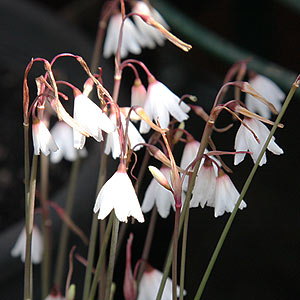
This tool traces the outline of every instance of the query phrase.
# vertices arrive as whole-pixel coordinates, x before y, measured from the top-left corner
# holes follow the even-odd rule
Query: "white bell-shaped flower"
[[[64,122],[62,121],[58,121],[53,127],[50,132],[55,140],[59,148],[56,152],[51,152],[50,157],[50,161],[53,163],[58,163],[64,158],[69,161],[75,161],[78,156],[81,157],[86,157],[87,155],[87,151],[85,148],[78,150],[74,148],[73,135],[73,131],[71,127]]]
[[[111,152],[114,159],[120,157],[121,153],[121,149],[119,135],[118,130],[116,130],[106,135],[108,136],[107,137],[105,148],[105,153],[107,156]],[[140,150],[143,146],[144,145],[140,145],[137,144],[144,143],[145,143],[145,141],[139,132],[133,124],[129,121],[128,126],[128,137],[130,144],[132,150],[134,147],[134,151],[136,151]],[[121,120],[124,133],[125,133],[126,125],[126,119],[123,113],[120,113]],[[116,114],[113,113],[109,116],[112,122],[116,127]],[[135,147],[137,145],[139,146]]]
[[[247,126],[254,132],[259,139],[260,143],[257,141],[253,135],[253,133],[242,124],[238,130],[236,135],[234,147],[236,151],[248,151],[252,152],[251,156],[255,164],[261,151],[261,150],[270,132],[268,128],[264,124],[258,120],[250,118],[245,117],[243,121],[244,121]],[[274,135],[271,139],[267,149],[277,155],[283,154],[283,150],[275,143]],[[244,153],[236,153],[234,159],[234,164],[236,165],[243,161],[246,154]],[[266,153],[264,153],[259,165],[261,166],[266,163],[267,159],[266,158]]]
[[[140,33],[132,21],[128,18],[126,18],[124,23],[123,30],[123,34],[121,48],[121,59],[127,56],[129,52],[135,54],[140,54],[142,46],[141,43],[143,40]],[[107,58],[116,53],[118,45],[119,37],[122,21],[122,17],[121,13],[117,13],[112,15],[109,20],[105,39],[104,43],[103,56]]]
[[[117,218],[122,222],[127,222],[127,218],[131,216],[138,220],[140,222],[144,222],[144,218],[138,199],[131,181],[124,168],[120,168],[103,186],[100,191],[98,195],[93,209],[94,213],[98,213],[98,219],[103,219],[114,209]]]
[[[214,213],[215,217],[221,216],[223,215],[225,211],[231,213],[234,209],[236,203],[240,195],[238,191],[236,189],[228,175],[227,175],[222,171],[220,170],[217,178],[215,200],[211,204],[214,208]],[[247,205],[243,199],[239,205],[239,209],[244,209]]]
[[[164,129],[168,127],[170,120],[170,115],[172,115],[177,121],[181,122],[189,118],[188,114],[190,107],[183,102],[180,103],[180,98],[171,91],[162,83],[151,77],[149,81],[144,109],[150,120],[154,120],[156,123],[159,119],[160,126]],[[140,126],[140,133],[148,133],[150,129],[150,125],[142,120]]]
[[[249,80],[249,84],[258,92],[271,103],[275,106],[276,110],[279,112],[281,108],[282,102],[285,98],[284,92],[272,81],[266,77],[262,75],[256,75]],[[271,112],[267,106],[263,103],[252,96],[246,93],[245,102],[248,109],[253,112],[257,113],[265,118],[270,119],[271,115]]]
[[[170,212],[171,205],[175,211],[175,202],[174,197],[172,192],[164,187],[154,178],[153,178],[150,183],[145,193],[144,198],[142,205],[142,211],[145,213],[149,212],[153,207],[155,204],[159,214],[162,218],[167,218]],[[163,166],[160,169],[160,171],[168,181],[169,185],[171,185],[170,173],[171,169],[167,167]],[[185,196],[182,190],[182,207],[183,205]]]
[[[144,42],[144,46],[149,48],[151,49],[155,48],[155,47],[157,43],[160,47],[164,45],[165,38],[160,31],[149,25],[142,20],[139,16],[135,15],[133,17],[135,23],[142,35],[142,36]],[[169,27],[158,11],[153,8],[154,7],[149,8],[147,4],[143,1],[137,1],[132,10],[135,13],[153,17],[153,18],[167,29],[169,28]]]
[[[43,251],[43,240],[42,236],[38,227],[34,225],[33,227],[32,234],[31,255],[31,257],[32,263],[37,264],[41,262],[42,261]],[[21,256],[21,260],[25,263],[26,240],[26,232],[24,227],[11,251],[11,255],[14,257]]]
[[[39,156],[41,151],[46,156],[50,154],[50,152],[54,152],[58,150],[58,147],[53,138],[51,134],[46,126],[43,121],[38,120],[40,119],[36,119],[33,121],[32,128],[33,143],[34,149],[34,154]]]
[[[116,129],[114,125],[109,118],[95,103],[82,93],[79,93],[74,100],[74,108],[73,115],[74,119],[78,122],[83,129],[87,131],[89,135],[99,142],[103,140],[102,134],[102,130],[108,133],[112,132]],[[86,137],[75,129],[73,129],[74,145],[75,149],[82,149],[85,143]]]
[[[204,162],[199,169],[195,182],[195,185],[193,191],[193,195],[190,202],[190,207],[197,207],[200,205],[203,209],[205,205],[213,206],[215,198],[216,186],[216,166],[212,163],[211,159],[207,158]]]

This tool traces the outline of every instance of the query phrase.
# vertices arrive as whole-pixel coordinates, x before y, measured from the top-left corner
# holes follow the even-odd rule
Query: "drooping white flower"
[[[132,183],[125,170],[119,168],[119,170],[104,184],[99,193],[96,200],[93,211],[96,213],[99,211],[98,215],[98,219],[103,219],[114,209],[117,218],[122,222],[127,222],[127,218],[131,216],[138,220],[140,222],[144,222],[144,219],[140,205]]]
[[[32,128],[33,143],[34,149],[34,153],[35,155],[39,155],[41,151],[46,156],[50,154],[50,152],[54,152],[58,150],[58,147],[55,142],[44,122],[39,120],[40,119],[36,119],[33,121]]]
[[[107,134],[107,138],[105,148],[105,154],[107,155],[111,152],[114,159],[120,157],[121,153],[120,143],[118,130],[114,130],[116,131]],[[140,150],[143,146],[144,145],[140,145],[136,147],[135,148],[136,145],[141,143],[145,143],[145,141],[136,128],[129,120],[128,129],[128,138],[130,143],[131,149],[134,149],[136,151]],[[126,120],[125,116],[121,113],[120,114],[121,120],[124,133],[125,133],[126,125]],[[116,115],[115,113],[111,113],[110,118],[113,124],[116,125]]]
[[[126,18],[124,23],[123,30],[123,34],[121,48],[121,59],[127,56],[129,52],[135,54],[140,54],[142,46],[141,43],[143,40],[140,33],[132,21],[128,18]],[[121,13],[117,13],[112,15],[109,20],[107,29],[106,36],[104,43],[103,56],[107,58],[116,53],[118,45],[119,35],[122,21],[122,17]]]
[[[175,210],[175,201],[172,192],[165,188],[160,184],[153,178],[150,183],[145,193],[144,198],[142,205],[142,211],[145,213],[149,212],[153,207],[156,204],[159,215],[163,218],[167,218],[170,212],[171,205]],[[163,166],[160,169],[160,171],[168,181],[171,186],[170,173],[171,169],[167,167]],[[184,194],[182,191],[182,207],[184,202]]]
[[[151,300],[156,299],[157,295],[163,275],[159,270],[155,269],[149,265],[147,263],[146,268],[146,269],[142,276],[138,289],[138,295],[137,300]],[[169,278],[167,278],[161,300],[172,300],[172,280]],[[180,288],[178,285],[177,287],[177,297],[179,297],[180,292]],[[184,289],[184,295],[186,295],[186,291]]]
[[[142,37],[144,41],[144,46],[149,48],[151,49],[155,48],[156,44],[160,45],[158,46],[163,46],[165,38],[160,31],[149,25],[142,20],[139,16],[135,15],[134,14],[133,18],[136,25],[142,34]],[[143,15],[148,16],[154,17],[153,18],[167,29],[169,28],[169,27],[158,11],[151,7],[151,10],[148,6],[144,1],[137,1],[135,5],[132,10],[135,14],[136,13]]]
[[[32,235],[31,256],[32,263],[37,264],[41,262],[42,261],[43,249],[43,239],[41,235],[40,231],[37,226],[33,225]],[[21,256],[21,259],[24,263],[25,261],[26,237],[26,232],[24,227],[11,251],[11,255],[14,257]]]
[[[74,107],[73,116],[75,120],[79,123],[81,127],[87,131],[89,135],[99,142],[103,140],[102,134],[102,130],[108,133],[112,132],[116,129],[114,125],[109,118],[95,103],[82,93],[79,93],[74,100]],[[77,131],[78,130],[73,129],[74,145],[75,149],[82,149],[85,143],[86,137]]]
[[[217,217],[223,215],[225,211],[228,212],[232,212],[238,199],[240,195],[236,189],[228,175],[227,175],[222,171],[220,171],[218,176],[217,178],[215,199],[213,203],[210,203],[213,208],[214,206],[214,216]],[[240,204],[239,209],[243,209],[247,206],[243,199]]]
[[[207,158],[204,162],[199,169],[195,182],[193,191],[193,195],[190,202],[190,207],[198,207],[199,203],[203,209],[206,204],[209,206],[213,206],[215,198],[216,186],[216,180],[217,180],[215,167],[212,163],[211,159]]]
[[[268,128],[264,124],[258,120],[250,118],[245,117],[243,120],[248,127],[251,128],[258,138],[260,143],[256,140],[251,131],[242,124],[236,134],[235,143],[234,147],[236,151],[248,151],[252,152],[251,156],[255,164],[260,152],[270,132]],[[277,155],[283,154],[283,150],[275,143],[274,135],[271,139],[267,149]],[[236,165],[243,161],[246,153],[236,153],[234,159],[234,164]],[[267,159],[266,158],[266,153],[264,153],[259,165],[261,166],[266,163]]]
[[[149,82],[144,109],[150,120],[154,120],[156,123],[158,119],[162,128],[167,128],[169,124],[170,120],[170,115],[172,115],[177,121],[181,122],[185,120],[189,117],[187,113],[191,108],[183,102],[180,103],[180,98],[171,91],[162,83],[158,81],[153,77],[150,77]],[[140,133],[148,133],[151,127],[146,122],[142,120],[140,126]]]
[[[276,110],[279,112],[281,108],[281,104],[285,97],[284,92],[272,81],[266,77],[262,75],[256,75],[249,80],[250,85],[265,98],[271,103],[275,106]],[[253,112],[257,113],[265,118],[270,119],[271,115],[271,112],[267,106],[252,96],[246,93],[245,102],[248,109]]]
[[[64,158],[69,161],[75,161],[78,155],[80,156],[78,157],[86,157],[87,155],[87,151],[85,148],[78,150],[77,151],[74,147],[73,136],[73,131],[71,127],[64,122],[62,121],[58,121],[53,127],[50,131],[57,144],[59,148],[56,152],[51,152],[50,157],[50,161],[53,163],[57,163],[61,161],[63,157]]]

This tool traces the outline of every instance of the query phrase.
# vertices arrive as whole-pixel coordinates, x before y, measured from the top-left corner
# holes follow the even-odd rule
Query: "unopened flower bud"
[[[172,191],[172,189],[168,182],[167,178],[165,176],[160,170],[153,166],[149,166],[148,168],[151,173],[157,182],[164,187],[169,190]]]

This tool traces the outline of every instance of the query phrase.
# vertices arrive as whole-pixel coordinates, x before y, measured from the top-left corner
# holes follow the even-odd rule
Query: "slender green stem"
[[[41,276],[42,286],[42,298],[46,298],[49,293],[49,281],[51,261],[51,232],[50,228],[51,224],[51,221],[49,213],[48,196],[48,191],[49,169],[49,160],[47,156],[40,154],[41,170],[41,175],[40,173],[41,181],[41,192],[40,199],[42,210],[42,228],[44,249],[43,253],[42,268]]]
[[[183,300],[184,292],[184,284],[185,274],[186,256],[187,239],[188,229],[189,213],[189,209],[186,210],[186,215],[184,220],[184,224],[182,242],[181,262],[180,271],[180,295],[179,300]]]
[[[106,277],[106,265],[104,262],[101,266],[99,278],[99,284],[98,288],[99,290],[98,295],[98,299],[100,300],[104,300],[105,296]],[[106,219],[100,221],[100,234],[99,232],[100,238],[100,250],[104,242],[106,227]],[[104,261],[106,261],[106,254],[104,254]]]
[[[155,227],[157,216],[157,208],[155,205],[152,210],[151,216],[145,241],[143,250],[142,255],[142,259],[138,274],[136,281],[137,283],[137,288],[139,285],[139,283],[142,277],[143,273],[145,269],[146,262],[148,259],[149,254],[153,237]]]
[[[66,260],[66,251],[68,242],[69,234],[69,228],[67,224],[63,221],[62,228],[59,243],[59,245],[56,263],[56,268],[54,280],[57,287],[61,290],[62,286],[64,272]],[[80,159],[79,157],[72,163],[72,167],[70,176],[69,183],[68,193],[65,206],[65,212],[67,216],[71,216],[73,208],[74,202],[74,197],[77,180],[80,168]]]
[[[102,264],[103,260],[105,256],[106,251],[111,233],[113,222],[113,216],[111,213],[109,220],[109,221],[106,227],[106,231],[104,236],[103,243],[101,248],[99,257],[97,263],[96,268],[94,274],[94,276],[90,291],[88,296],[88,300],[93,300],[96,292],[98,282]]]
[[[24,285],[24,300],[33,300],[32,281],[32,270],[31,253],[32,231],[33,230],[34,212],[35,199],[36,183],[37,170],[38,160],[38,156],[34,154],[32,162],[31,174],[30,179],[29,188],[28,207],[27,205],[25,214],[26,218],[26,239],[25,262]]]
[[[177,300],[177,266],[178,246],[179,228],[180,212],[180,208],[176,207],[175,216],[174,228],[173,241],[173,251],[172,270],[172,296],[173,300]]]
[[[202,280],[199,286],[196,294],[194,300],[198,300],[200,299],[206,285],[208,279],[212,270],[219,253],[226,238],[231,226],[237,212],[240,204],[246,193],[255,174],[261,160],[268,146],[270,141],[276,130],[278,125],[280,122],[298,86],[294,84],[291,89],[284,103],[280,112],[275,121],[273,126],[263,147],[262,148],[257,160],[252,169],[244,185],[236,204],[234,209],[227,222],[220,237],[209,263]]]
[[[194,187],[196,178],[200,165],[201,160],[198,160],[195,165],[192,176],[191,175],[190,183],[186,195],[184,204],[180,218],[178,233],[178,237],[180,236],[184,220],[188,214],[187,212],[192,195],[192,191]],[[161,299],[164,288],[170,269],[172,261],[173,252],[173,248],[169,247],[168,255],[167,256],[164,269],[163,276],[156,299],[157,300]],[[200,145],[197,156],[201,157],[204,152],[206,147],[213,128],[213,123],[210,117],[206,124],[202,137]],[[171,244],[174,243],[172,239]]]
[[[115,257],[118,237],[119,227],[119,221],[115,215],[114,211],[112,214],[113,216],[113,228],[111,238],[111,242],[109,259],[107,272],[106,285],[105,300],[110,300],[112,282],[115,264]]]
[[[83,296],[83,300],[87,300],[88,298],[90,288],[92,273],[93,263],[94,261],[95,249],[97,237],[98,225],[98,219],[96,214],[93,214],[92,222],[91,231],[89,242],[88,257],[88,264],[86,269],[84,285]],[[98,180],[97,191],[97,195],[98,193],[103,185],[104,185],[106,177],[107,157],[108,156],[104,154],[104,145],[101,145],[101,157],[99,173]]]

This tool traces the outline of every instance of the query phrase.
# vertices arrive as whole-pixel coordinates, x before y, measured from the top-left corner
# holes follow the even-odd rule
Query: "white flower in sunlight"
[[[142,37],[144,41],[144,46],[145,46],[151,49],[155,48],[156,44],[160,45],[158,46],[163,46],[165,38],[160,31],[149,25],[142,20],[139,16],[135,15],[134,14],[133,18],[136,25],[142,34]],[[154,17],[153,18],[167,29],[169,28],[169,27],[158,11],[153,8],[154,7],[149,8],[147,4],[143,1],[137,1],[135,5],[132,10],[135,14],[136,13],[143,15],[148,16]]]
[[[37,226],[34,225],[33,228],[32,234],[31,257],[32,263],[37,264],[41,262],[42,261],[43,249],[43,239],[41,235],[40,231]],[[11,255],[14,257],[21,256],[21,259],[24,263],[25,259],[26,237],[26,232],[24,227],[18,238],[12,250],[11,251]]]
[[[266,77],[262,75],[256,75],[251,79],[249,80],[249,84],[258,92],[271,103],[275,106],[276,110],[279,112],[281,108],[281,104],[285,97],[284,92],[272,81]],[[248,109],[253,112],[257,113],[265,118],[270,119],[271,115],[271,112],[267,106],[263,103],[252,96],[246,93],[245,102]]]
[[[223,171],[219,171],[219,175],[217,178],[216,187],[216,191],[214,203],[209,203],[211,204],[210,206],[214,207],[214,216],[217,217],[223,215],[225,211],[228,212],[232,212],[234,209],[236,203],[240,195],[236,189],[228,175],[226,175]],[[240,204],[239,209],[243,209],[247,206],[243,199]]]
[[[209,206],[213,206],[215,198],[216,188],[216,180],[217,182],[216,171],[217,167],[212,163],[210,159],[206,159],[202,165],[199,169],[195,182],[195,185],[193,191],[193,195],[190,203],[190,207],[198,207],[199,203],[203,209],[206,204]]]
[[[99,142],[103,140],[102,134],[102,130],[108,133],[112,132],[116,129],[114,125],[106,114],[91,100],[86,96],[81,93],[75,97],[74,102],[74,109],[73,116],[75,120],[79,123],[81,127],[87,131],[89,135]],[[74,146],[77,149],[82,149],[85,143],[86,137],[79,132],[73,128]]]
[[[33,143],[34,149],[34,155],[39,155],[41,151],[46,156],[50,154],[50,152],[54,152],[58,150],[58,147],[55,142],[44,122],[37,119],[33,121],[32,128]]]
[[[59,148],[56,152],[51,152],[50,157],[50,161],[53,163],[57,163],[61,161],[63,157],[64,158],[69,161],[75,161],[78,155],[80,156],[78,157],[86,157],[87,155],[87,151],[85,148],[78,150],[77,151],[74,147],[73,138],[73,131],[71,127],[64,122],[62,121],[58,121],[53,127],[50,131],[57,144]]]
[[[132,21],[128,18],[126,18],[124,23],[123,30],[123,34],[121,48],[121,59],[127,56],[129,52],[136,54],[140,54],[142,46],[141,44],[142,38],[140,33]],[[122,20],[122,16],[120,12],[111,16],[108,24],[105,41],[104,42],[103,57],[107,58],[116,53],[118,45],[119,36]]]
[[[180,103],[180,98],[171,91],[162,83],[158,81],[151,77],[148,87],[144,109],[146,113],[150,119],[155,121],[156,123],[158,119],[162,128],[167,128],[169,124],[170,120],[170,113],[177,121],[181,122],[189,118],[187,114],[191,108],[183,102]],[[140,133],[148,133],[151,127],[146,122],[142,120],[140,126]]]
[[[236,151],[248,151],[252,152],[251,156],[255,164],[260,152],[270,132],[268,128],[261,122],[255,119],[247,118],[245,116],[244,120],[243,120],[248,127],[251,128],[258,138],[260,142],[259,144],[249,129],[247,129],[242,123],[236,135],[234,147]],[[271,139],[267,149],[277,155],[283,154],[283,150],[275,143],[274,135]],[[243,161],[246,154],[244,153],[236,153],[234,159],[234,164],[236,165]],[[264,153],[259,165],[261,166],[266,163],[267,159],[266,158],[266,153]]]
[[[146,213],[150,211],[153,207],[155,203],[159,214],[162,218],[167,218],[170,212],[171,205],[175,210],[175,201],[172,192],[165,188],[161,184],[160,185],[154,177],[150,183],[145,193],[144,198],[142,205],[142,211]],[[171,169],[164,166],[160,168],[161,173],[163,174],[170,184],[171,182],[170,177],[170,173]],[[184,193],[182,193],[182,207],[184,202]]]
[[[163,277],[163,273],[147,264],[146,269],[142,276],[138,289],[138,295],[137,300],[151,300],[156,299],[156,298],[162,278]],[[169,278],[167,278],[161,300],[172,300],[172,280]],[[180,293],[180,288],[181,287],[177,286],[177,297],[179,297]],[[184,295],[186,295],[186,291],[184,289]]]
[[[118,130],[113,131],[115,132],[110,133],[107,135],[107,139],[105,147],[105,154],[107,155],[111,152],[114,159],[120,157],[121,153],[120,143]],[[136,128],[129,120],[128,129],[128,137],[130,144],[132,150],[134,147],[134,151],[136,151],[140,150],[143,146],[144,145],[140,145],[136,147],[135,146],[141,143],[145,143],[145,141]],[[121,113],[120,113],[122,124],[123,130],[125,134],[126,124],[126,120],[125,116]],[[116,115],[117,114],[113,113],[109,116],[113,124],[116,125]]]
[[[144,218],[141,209],[138,199],[131,181],[129,177],[125,171],[119,170],[103,185],[98,195],[93,210],[95,214],[99,211],[98,215],[98,219],[103,219],[114,209],[117,218],[122,222],[127,222],[127,218],[131,216],[138,220],[140,222],[144,222]]]

